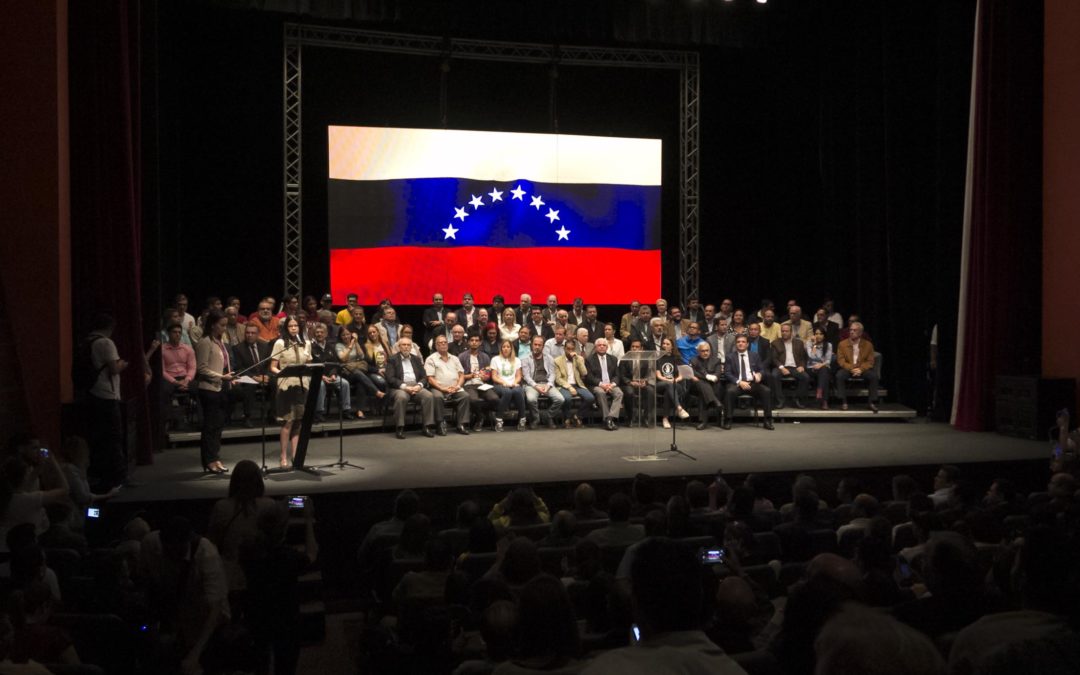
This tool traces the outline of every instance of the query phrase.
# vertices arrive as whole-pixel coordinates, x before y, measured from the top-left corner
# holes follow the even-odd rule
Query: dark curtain
[[[1038,301],[1041,291],[1041,110],[1043,4],[1039,3],[1012,3],[1005,0],[980,0],[977,25],[978,46],[974,68],[974,131],[969,150],[971,191],[968,206],[970,214],[965,236],[967,267],[962,283],[961,312],[954,422],[960,430],[979,431],[993,427],[994,378],[999,374],[1038,376],[1040,368],[1040,340],[1041,310]]]
[[[138,463],[151,463],[153,451],[143,354],[149,333],[144,331],[141,304],[140,114],[139,60],[140,56],[139,2],[122,0],[69,3],[69,40],[71,123],[72,266],[74,336],[77,341],[87,334],[87,325],[96,312],[107,311],[117,319],[113,337],[122,358],[131,364],[122,376],[121,390],[127,413],[128,438],[136,440],[132,451]]]

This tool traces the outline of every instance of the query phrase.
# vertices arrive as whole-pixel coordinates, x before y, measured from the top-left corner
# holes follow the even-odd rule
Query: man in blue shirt
[[[700,334],[700,325],[696,322],[691,322],[688,327],[685,335],[677,340],[676,345],[682,357],[684,364],[689,364],[697,355],[697,345],[704,341]]]

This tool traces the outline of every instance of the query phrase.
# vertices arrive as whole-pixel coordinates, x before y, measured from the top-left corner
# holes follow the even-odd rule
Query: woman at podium
[[[278,377],[275,401],[278,418],[282,423],[280,434],[281,450],[280,465],[284,468],[291,466],[297,449],[304,411],[305,395],[310,382],[310,377]],[[310,345],[301,337],[299,322],[295,316],[290,316],[286,319],[283,337],[275,342],[271,353],[276,356],[270,361],[270,370],[276,376],[282,370],[290,366],[307,364],[312,360]]]

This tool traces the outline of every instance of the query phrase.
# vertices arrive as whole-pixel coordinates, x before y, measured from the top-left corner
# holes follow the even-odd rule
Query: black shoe
[[[556,424],[553,417],[549,415],[548,420],[547,427],[550,429],[556,429]]]
[[[326,418],[324,414],[320,413],[316,413],[313,419],[313,423],[319,424],[326,423]]]
[[[447,436],[447,426],[445,422],[441,422],[437,425],[436,432],[439,436]]]
[[[730,430],[731,428],[731,422],[727,420],[726,420],[722,423],[721,428],[725,430]]]
[[[254,425],[250,418],[244,418],[242,425],[246,428],[252,428],[255,426]]]
[[[423,436],[430,438],[434,438],[435,435],[431,427],[425,426],[423,429]]]
[[[463,424],[459,424],[455,427],[458,434],[465,435],[470,435],[468,428]]]
[[[617,429],[617,427],[614,418],[608,417],[605,423],[605,426],[608,431],[613,431]]]
[[[774,426],[772,420],[770,419],[766,419],[763,424],[763,428],[766,430],[774,430]]]
[[[535,430],[539,428],[539,418],[535,418],[529,422],[529,427],[531,430]]]
[[[696,425],[696,429],[699,430],[705,430],[707,427],[707,422],[703,420]]]
[[[870,402],[869,405],[869,409],[875,414],[879,412],[879,409],[876,403],[877,402]]]
[[[396,434],[396,438],[401,439],[405,439],[405,432],[404,427],[398,427],[397,426],[395,436]]]
[[[479,419],[473,424],[472,429],[473,432],[478,432],[482,431],[483,425],[483,420]]]
[[[795,398],[795,406],[801,409],[805,409],[806,405],[802,402],[802,400],[797,398],[796,400]]]
[[[773,409],[783,409],[785,406],[785,399],[781,398],[773,407],[775,408]]]

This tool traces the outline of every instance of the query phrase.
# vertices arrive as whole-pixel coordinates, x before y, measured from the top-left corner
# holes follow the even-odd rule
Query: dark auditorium
[[[0,257],[0,675],[910,675],[1080,674],[1080,409],[1080,3],[1073,0],[319,0],[46,0],[5,4],[0,21],[0,220],[8,237]],[[22,330],[23,306],[50,313]]]

